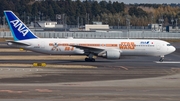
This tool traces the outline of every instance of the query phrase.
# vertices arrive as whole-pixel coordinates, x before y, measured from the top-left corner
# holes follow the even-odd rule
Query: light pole
[[[165,19],[161,18],[159,20],[159,24],[161,24],[162,26],[161,25],[162,28],[161,29],[163,33],[163,25],[164,20]]]
[[[130,20],[127,16],[126,18],[126,22],[128,33],[128,40],[129,38],[130,26]]]
[[[171,19],[172,25],[173,26],[174,19],[173,18]]]
[[[3,16],[3,28],[5,28],[5,16]]]
[[[86,24],[89,24],[89,13],[86,13]]]
[[[120,18],[118,18],[118,30],[119,28]]]
[[[177,27],[177,23],[178,19],[177,18],[175,19],[176,23],[176,27]]]
[[[108,22],[108,18],[106,18],[106,25]]]
[[[151,19],[151,23],[152,25],[153,21],[154,18],[152,14]]]
[[[178,19],[177,18],[175,19],[176,23],[176,33],[177,31],[178,27],[177,29],[177,23]]]
[[[28,15],[27,17],[27,23],[29,26],[29,19],[30,19]]]
[[[23,20],[25,21],[23,21],[26,25],[26,12],[23,12]]]
[[[78,29],[79,27],[79,17],[78,15],[77,21],[78,23],[77,24]]]
[[[1,16],[0,18],[0,23],[1,23]],[[0,25],[1,25],[1,24],[0,24]]]
[[[154,20],[153,14],[151,17],[151,30],[152,32],[152,27],[154,30],[155,28],[153,28],[153,18]]]

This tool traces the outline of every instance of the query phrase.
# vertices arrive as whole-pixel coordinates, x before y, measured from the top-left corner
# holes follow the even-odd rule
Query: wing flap
[[[84,46],[76,45],[69,45],[74,47],[77,48],[84,50],[85,53],[93,53],[98,54],[103,51],[105,50],[103,48],[95,47]]]

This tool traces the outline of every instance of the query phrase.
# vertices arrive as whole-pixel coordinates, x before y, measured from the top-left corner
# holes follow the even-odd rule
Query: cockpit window
[[[171,44],[167,44],[167,46],[173,46]]]

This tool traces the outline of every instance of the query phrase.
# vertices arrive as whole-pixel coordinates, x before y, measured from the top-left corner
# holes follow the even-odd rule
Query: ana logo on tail
[[[26,36],[29,31],[28,32],[28,28],[27,30],[25,26],[23,26],[23,24],[18,20],[14,20],[9,22],[12,23],[15,28],[18,28],[18,31],[24,35],[22,36]]]
[[[5,16],[6,18],[11,31],[14,39],[15,41],[22,40],[33,39],[38,38],[24,23],[11,11],[4,11]]]

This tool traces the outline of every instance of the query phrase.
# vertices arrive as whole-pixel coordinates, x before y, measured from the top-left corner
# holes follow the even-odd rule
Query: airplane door
[[[158,55],[161,54],[161,50],[160,52],[161,48],[160,43],[156,43],[156,47],[155,45],[156,49],[156,51],[157,52],[153,53]]]
[[[158,51],[162,48],[161,47],[159,43],[158,42],[156,47]]]
[[[44,50],[45,46],[43,42],[39,42],[41,43],[39,45],[42,50],[43,48]]]

